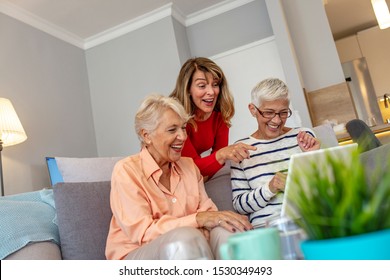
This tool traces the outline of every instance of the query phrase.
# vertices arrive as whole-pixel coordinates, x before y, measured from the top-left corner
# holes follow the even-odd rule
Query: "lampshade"
[[[15,145],[24,141],[27,139],[27,136],[12,104],[8,99],[4,98],[0,98],[0,139],[3,143],[3,147]]]
[[[385,29],[389,27],[390,27],[390,15],[389,10],[387,5],[386,0],[371,0],[372,5],[377,19],[378,23],[380,29]]]

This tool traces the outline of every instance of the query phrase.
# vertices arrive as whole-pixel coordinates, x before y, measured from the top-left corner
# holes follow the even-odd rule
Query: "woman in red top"
[[[175,97],[182,103],[188,114],[192,116],[186,128],[188,137],[186,141],[181,156],[192,157],[204,177],[205,182],[210,178],[224,165],[227,160],[232,160],[237,163],[250,156],[248,150],[257,150],[254,147],[241,143],[228,146],[228,141],[229,129],[231,125],[231,120],[235,113],[233,97],[230,92],[228,86],[225,76],[221,68],[208,58],[200,57],[188,59],[183,65],[178,76],[175,89],[170,96]],[[207,151],[211,151],[208,155],[201,157]]]

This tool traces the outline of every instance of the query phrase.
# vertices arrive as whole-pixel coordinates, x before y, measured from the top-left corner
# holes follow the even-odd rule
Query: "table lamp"
[[[2,165],[1,152],[4,147],[15,145],[20,143],[26,140],[27,136],[12,104],[8,99],[4,98],[0,98],[0,176],[1,192],[1,196],[4,196],[4,191],[3,174]]]

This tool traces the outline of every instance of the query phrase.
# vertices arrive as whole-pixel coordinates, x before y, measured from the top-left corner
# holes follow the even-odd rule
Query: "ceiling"
[[[78,39],[85,40],[103,32],[124,24],[128,22],[136,20],[149,13],[168,6],[172,3],[176,10],[183,18],[206,11],[209,8],[217,8],[223,6],[241,5],[253,1],[250,0],[135,0],[24,0],[0,0],[0,11],[32,25],[45,25],[71,35]],[[358,31],[372,27],[377,25],[377,24],[370,0],[323,0],[334,38],[337,39],[354,34]]]
[[[172,3],[179,12],[186,16],[222,2],[233,2],[222,0],[0,0],[0,4],[21,13],[29,14],[39,20],[39,19],[84,40],[109,29],[135,19]]]
[[[355,34],[359,31],[373,27],[378,25],[370,0],[323,0],[325,9],[329,22],[332,33],[335,40],[349,36]],[[386,0],[388,7],[390,7],[390,0]]]

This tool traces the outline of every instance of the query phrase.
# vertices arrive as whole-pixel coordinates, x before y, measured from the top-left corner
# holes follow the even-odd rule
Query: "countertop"
[[[388,123],[384,124],[382,124],[370,127],[371,129],[376,135],[385,132],[389,132],[390,134],[390,124]],[[351,138],[347,131],[344,128],[344,130],[337,132],[336,131],[336,136],[339,142],[341,142],[351,140]]]

